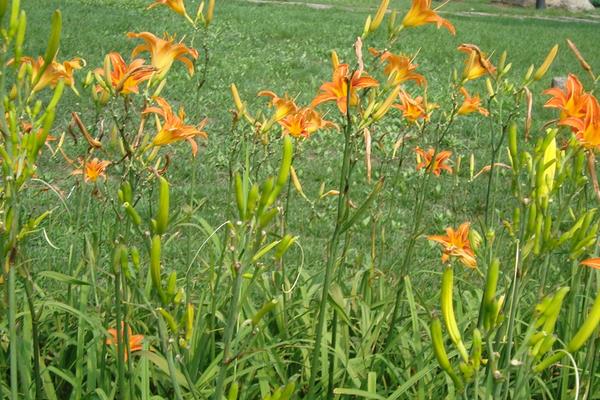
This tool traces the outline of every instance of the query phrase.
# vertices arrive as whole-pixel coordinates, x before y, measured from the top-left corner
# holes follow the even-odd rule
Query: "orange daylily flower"
[[[99,178],[106,179],[106,175],[105,174],[106,168],[110,165],[110,161],[103,160],[99,160],[98,158],[91,159],[93,160],[83,162],[82,166],[72,172],[72,175],[76,175],[83,174],[84,180],[87,183],[95,183]]]
[[[165,33],[163,40],[148,32],[144,32],[138,33],[130,32],[126,35],[130,38],[138,38],[144,40],[145,44],[137,45],[132,52],[132,57],[143,51],[148,51],[151,55],[151,63],[158,71],[158,77],[163,78],[171,67],[174,61],[180,61],[186,66],[190,75],[194,75],[194,65],[192,59],[197,59],[199,55],[198,51],[192,48],[189,48],[182,43],[174,43],[175,38]]]
[[[182,140],[187,140],[190,144],[192,148],[192,154],[196,156],[198,148],[197,144],[195,140],[196,137],[207,138],[207,133],[202,130],[206,124],[207,119],[203,119],[198,126],[188,125],[184,123],[185,117],[185,113],[182,106],[176,115],[167,101],[159,97],[154,98],[160,107],[148,107],[142,113],[155,113],[163,118],[162,126],[159,126],[159,131],[152,141],[152,145],[157,146],[164,146]]]
[[[381,61],[386,63],[384,69],[384,73],[387,75],[389,84],[394,86],[410,80],[414,81],[419,85],[426,84],[426,80],[424,76],[413,71],[419,66],[412,63],[412,60],[408,56],[394,54],[388,51],[381,53],[374,49],[370,49],[370,52],[376,56],[380,57]]]
[[[481,106],[481,101],[479,96],[477,95],[471,97],[465,88],[461,86],[460,91],[465,98],[457,113],[459,115],[467,115],[474,112],[478,112],[484,116],[488,116],[489,114],[488,110],[482,107]]]
[[[330,121],[324,120],[318,112],[311,108],[304,108],[293,113],[289,114],[278,122],[283,127],[284,132],[294,137],[302,137],[306,138],[316,131],[322,129],[333,128],[337,128],[336,124]]]
[[[128,66],[125,62],[120,54],[116,52],[112,52],[107,55],[110,61],[112,67],[112,71],[110,71],[110,82],[116,93],[120,93],[125,95],[139,92],[138,84],[146,80],[150,79],[156,68],[144,64],[144,59],[135,59]],[[105,72],[103,68],[98,68],[95,72],[100,75],[104,75]]]
[[[459,227],[456,231],[450,227],[446,228],[446,235],[431,235],[427,237],[428,239],[436,242],[442,245],[443,249],[442,262],[445,263],[449,261],[450,257],[457,257],[461,263],[470,268],[476,268],[477,262],[469,240],[469,232],[470,224],[467,221],[459,226]]]
[[[452,168],[446,163],[452,154],[452,152],[447,150],[438,152],[436,153],[435,149],[431,148],[426,151],[417,146],[415,150],[417,161],[416,171],[426,167],[426,171],[431,172],[438,177],[444,169],[449,173],[453,172]]]
[[[439,16],[435,11],[431,9],[431,0],[412,0],[412,4],[410,9],[403,19],[402,24],[403,27],[414,27],[424,25],[430,23],[435,23],[438,29],[443,26],[453,35],[455,35],[456,31],[453,25],[447,20]]]
[[[405,118],[409,121],[413,123],[420,119],[428,120],[431,112],[435,108],[438,106],[434,104],[427,104],[422,96],[419,96],[415,98],[411,98],[405,91],[401,91],[399,95],[401,104],[395,104],[391,106],[402,111]]]
[[[558,87],[549,89],[544,91],[543,94],[554,96],[546,102],[544,107],[553,108],[558,108],[561,110],[560,117],[561,122],[571,117],[578,118],[582,118],[585,116],[587,105],[590,95],[585,92],[581,83],[575,75],[569,73],[566,84],[565,91]]]
[[[488,73],[492,75],[496,72],[496,68],[491,63],[489,59],[477,46],[470,44],[462,44],[457,49],[465,53],[469,56],[465,62],[465,68],[463,72],[463,81],[473,80]]]
[[[576,137],[583,146],[588,149],[599,150],[600,148],[600,105],[597,99],[593,96],[589,94],[585,115],[583,119],[572,117],[567,118],[558,124],[571,126],[575,132]]]
[[[298,108],[292,99],[290,99],[286,96],[282,98],[278,96],[272,91],[262,91],[258,93],[258,97],[259,96],[271,97],[271,105],[276,108],[275,114],[273,117],[274,121],[279,121],[291,113],[295,113],[298,109]]]
[[[47,67],[37,82],[35,82],[44,64],[44,59],[40,55],[36,59],[29,57],[21,57],[21,66],[22,70],[26,65],[30,65],[32,70],[31,77],[31,84],[36,84],[32,89],[33,92],[37,92],[47,87],[54,88],[62,78],[64,81],[66,86],[74,86],[74,78],[73,76],[74,70],[81,69],[86,63],[80,58],[75,58],[71,60],[60,63],[54,60]],[[12,59],[9,63],[13,63]]]
[[[162,5],[164,5],[168,7],[177,13],[183,16],[187,15],[185,8],[184,1],[182,0],[154,0],[155,2],[149,6],[148,5],[148,9],[149,9]]]
[[[133,335],[131,327],[127,326],[128,338],[128,347],[129,353],[142,350],[143,347],[142,344],[144,336],[140,334]],[[106,339],[105,344],[110,345],[116,345],[118,342],[118,334],[117,329],[113,328],[109,328],[108,333],[112,336]],[[122,323],[120,333],[123,340],[124,338],[124,323]],[[128,351],[124,348],[124,360],[127,361],[128,359]]]
[[[600,258],[592,258],[584,260],[579,264],[586,266],[596,269],[599,269],[600,271]]]
[[[315,97],[311,104],[312,108],[324,102],[331,101],[336,101],[338,108],[344,115],[347,111],[348,84],[350,84],[350,105],[354,106],[358,104],[359,100],[357,89],[361,89],[365,88],[379,86],[379,82],[364,72],[362,74],[357,71],[354,72],[351,78],[349,76],[349,68],[348,64],[338,64],[334,69],[332,81],[323,84],[320,88],[322,92]]]

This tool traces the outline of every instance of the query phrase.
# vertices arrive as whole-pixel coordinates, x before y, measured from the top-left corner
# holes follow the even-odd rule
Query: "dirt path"
[[[448,12],[440,11],[440,14],[460,16],[470,16],[487,18],[488,17],[498,17],[522,20],[538,20],[568,23],[579,22],[577,23],[600,24],[600,17],[590,16],[591,19],[567,16],[542,16],[520,15],[501,13],[494,13],[471,11]],[[327,4],[308,2],[273,0],[245,0],[251,3],[260,4],[288,5],[299,6],[303,6],[314,9],[321,10],[325,10],[335,8],[353,12],[372,11],[375,9],[362,7],[357,8],[346,6],[342,6]]]

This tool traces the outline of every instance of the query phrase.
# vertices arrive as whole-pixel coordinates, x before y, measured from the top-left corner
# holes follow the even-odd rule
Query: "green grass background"
[[[330,52],[336,49],[343,61],[353,62],[352,44],[361,31],[367,12],[336,8],[317,10],[300,5],[262,4],[233,0],[224,2],[218,1],[209,41],[211,61],[206,84],[198,102],[194,104],[193,81],[187,77],[181,65],[174,65],[164,96],[174,103],[184,105],[192,121],[207,116],[209,138],[198,159],[190,163],[187,148],[181,145],[180,160],[175,160],[175,173],[188,176],[191,168],[197,168],[201,183],[195,195],[210,198],[202,214],[216,224],[224,221],[223,210],[232,204],[223,167],[223,153],[233,140],[229,135],[232,103],[228,85],[236,83],[243,99],[253,107],[265,104],[254,96],[259,90],[268,89],[294,96],[304,105],[312,99],[321,83],[330,79]],[[565,38],[573,39],[595,70],[600,70],[600,55],[596,49],[600,39],[600,23],[574,22],[465,15],[447,15],[458,31],[455,37],[430,25],[411,30],[390,50],[413,54],[418,51],[419,70],[429,81],[429,98],[444,105],[448,102],[448,84],[453,68],[462,69],[464,56],[455,49],[461,43],[474,43],[495,57],[506,48],[514,76],[522,76],[531,63],[539,65],[555,42],[562,45],[558,57],[544,80],[532,88],[538,107],[543,101],[542,90],[549,86],[551,77],[574,71],[586,79],[574,58],[565,45]],[[165,8],[145,10],[150,1],[140,0],[37,0],[23,2],[28,14],[29,54],[42,54],[48,33],[50,13],[57,8],[62,10],[64,22],[60,59],[78,56],[86,59],[88,71],[101,65],[104,54],[114,50],[128,54],[137,43],[125,37],[128,31],[176,32],[181,39],[188,30],[179,17]],[[302,145],[308,162],[300,160],[296,165],[305,190],[310,197],[315,197],[323,181],[327,189],[335,186],[340,153],[340,139],[336,132],[321,132]],[[302,199],[295,199],[296,216],[291,216],[290,229],[307,241],[312,253],[320,254],[323,246],[311,241],[312,236],[318,242],[329,233],[329,219],[323,219],[332,203],[320,209],[310,211]],[[486,146],[488,135],[479,118],[469,118],[456,125],[447,146],[457,154],[465,156],[483,151],[477,166],[483,166],[487,158]],[[83,93],[80,98],[70,92],[63,101],[64,114],[56,123],[59,130],[65,126],[70,112],[90,105],[89,96]],[[69,186],[63,162],[61,167],[49,166],[46,177],[60,186]],[[505,8],[481,2],[449,3],[448,9],[457,10],[476,7],[492,8],[504,14]],[[323,3],[377,7],[378,1],[328,0]],[[400,221],[411,208],[403,208],[412,197],[398,197],[398,217]],[[385,43],[385,29],[381,29],[366,45]],[[549,118],[551,114],[537,107],[535,116],[538,121]],[[402,13],[410,6],[408,1],[391,3]],[[483,82],[476,82],[472,90],[484,91]],[[443,211],[436,221],[446,224]],[[479,204],[464,204],[466,212]],[[81,81],[86,74],[80,72],[78,77]],[[533,15],[533,10],[520,10]],[[185,186],[175,189],[185,192]],[[305,224],[307,218],[315,224]]]

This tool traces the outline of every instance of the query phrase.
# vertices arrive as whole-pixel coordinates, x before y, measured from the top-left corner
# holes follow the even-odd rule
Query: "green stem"
[[[221,400],[224,392],[224,383],[229,362],[229,359],[231,351],[231,342],[233,335],[239,307],[239,301],[243,276],[242,271],[243,266],[237,263],[234,265],[235,277],[233,292],[233,296],[230,304],[228,316],[226,323],[223,344],[224,348],[223,353],[223,357],[216,385],[215,391],[214,400]]]
[[[519,272],[520,264],[520,244],[517,240],[516,248],[515,263],[515,269],[511,288],[512,292],[510,297],[509,314],[509,319],[508,324],[503,336],[507,336],[506,346],[504,349],[501,360],[501,365],[504,365],[507,372],[506,382],[508,388],[508,384],[510,380],[510,361],[512,352],[513,340],[518,301],[521,292]],[[499,398],[503,385],[501,382],[496,389],[496,397]],[[508,398],[510,390],[506,390],[505,398]]]
[[[124,359],[126,350],[124,347],[124,332],[126,328],[121,315],[121,307],[120,278],[118,273],[116,273],[114,291],[115,289],[115,303],[116,323],[117,345],[117,365],[118,381],[117,379],[118,392],[120,396],[125,397],[124,380],[125,382],[124,369]]]
[[[352,123],[348,106],[347,121],[344,132],[345,136],[345,141],[339,187],[339,194],[337,208],[337,216],[334,230],[328,248],[328,256],[319,306],[318,321],[314,346],[312,351],[308,398],[311,399],[315,397],[317,371],[317,367],[319,360],[320,349],[325,323],[327,308],[328,292],[331,281],[331,277],[337,256],[340,234],[340,229],[344,222],[345,218],[345,206],[346,196],[348,192],[349,170],[352,147],[351,136]],[[349,88],[347,93],[351,94],[351,88]],[[351,104],[348,100],[347,104]]]
[[[18,352],[18,346],[17,341],[18,339],[16,323],[16,311],[17,307],[16,302],[16,269],[14,265],[10,265],[9,259],[7,258],[6,262],[8,266],[8,288],[9,322],[10,359],[10,400],[18,400]]]
[[[30,278],[25,281],[25,288],[28,305],[32,323],[32,343],[34,354],[33,364],[35,384],[35,400],[42,399],[42,387],[40,367],[39,363],[40,357],[39,332],[38,331],[38,317],[35,311],[33,293],[33,282]]]
[[[334,311],[334,314],[332,322],[332,339],[331,339],[333,354],[330,355],[329,363],[328,382],[328,388],[326,398],[329,400],[333,398],[334,380],[335,367],[334,360],[335,348],[336,346],[338,318],[337,312]]]
[[[167,331],[164,320],[160,317],[158,318],[159,326],[159,332],[160,338],[162,343],[163,351],[166,355],[170,378],[172,383],[175,394],[175,398],[178,400],[183,400],[181,389],[177,381],[176,375],[177,371],[173,359],[172,348],[169,347],[167,337]]]

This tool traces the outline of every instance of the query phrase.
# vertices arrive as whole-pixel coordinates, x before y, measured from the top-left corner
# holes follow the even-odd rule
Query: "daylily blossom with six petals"
[[[354,106],[358,104],[359,100],[357,89],[361,89],[378,86],[379,82],[364,72],[362,74],[357,71],[354,72],[351,78],[349,76],[349,68],[348,64],[338,64],[335,68],[333,74],[332,81],[323,84],[320,88],[322,92],[313,99],[311,106],[314,107],[324,102],[331,101],[336,101],[338,108],[344,115],[347,111],[348,86],[350,85],[350,105]]]
[[[271,104],[276,110],[272,120],[279,121],[288,115],[288,114],[296,112],[298,108],[292,99],[288,98],[287,95],[282,98],[282,97],[277,96],[274,92],[265,90],[258,93],[258,97],[259,96],[271,97]]]
[[[391,106],[402,111],[405,118],[410,122],[414,123],[420,119],[427,120],[429,119],[429,116],[432,109],[436,108],[436,104],[427,104],[422,96],[419,96],[415,98],[411,98],[405,91],[401,91],[399,95],[401,104],[395,104]]]
[[[426,80],[424,76],[414,72],[419,65],[412,64],[412,59],[404,55],[394,54],[388,51],[385,51],[381,53],[374,49],[370,49],[370,52],[374,55],[379,57],[386,65],[383,72],[387,75],[389,84],[394,86],[411,80],[415,82],[419,85],[426,84]]]
[[[142,350],[143,347],[142,344],[144,336],[140,334],[133,335],[131,327],[127,326],[128,340],[128,347],[129,353]],[[111,328],[107,330],[111,337],[106,339],[105,343],[108,345],[117,345],[118,341],[118,334],[117,329]],[[122,339],[124,339],[124,328],[123,330],[124,323],[122,323],[121,330],[120,334]],[[124,349],[124,361],[128,361],[128,353],[126,349]]]
[[[84,181],[87,183],[95,183],[99,178],[106,179],[105,170],[110,165],[110,161],[103,160],[99,160],[98,158],[91,159],[93,160],[83,162],[82,166],[71,173],[74,175],[78,175],[83,174]]]
[[[437,153],[433,147],[425,151],[419,147],[415,147],[415,151],[417,159],[417,164],[416,169],[417,171],[423,168],[437,176],[439,176],[443,169],[449,173],[453,172],[452,168],[446,163],[452,154],[452,152],[447,150],[438,152]]]
[[[467,115],[474,112],[478,112],[484,116],[488,116],[489,114],[488,110],[482,107],[481,104],[480,98],[478,95],[470,96],[466,89],[463,87],[461,87],[460,92],[465,98],[462,105],[460,107],[457,112],[458,115]]]
[[[154,0],[156,1],[147,8],[149,9],[162,5],[164,5],[168,7],[177,13],[183,16],[187,15],[185,8],[184,1],[182,0]]]
[[[435,11],[431,9],[431,0],[412,0],[412,4],[410,9],[403,19],[402,24],[403,27],[414,27],[432,23],[436,24],[438,29],[443,26],[453,35],[455,35],[456,31],[453,25],[447,20],[439,16]]]
[[[445,263],[449,261],[450,257],[457,257],[461,263],[470,268],[476,268],[477,262],[469,240],[469,232],[470,224],[467,221],[459,226],[459,227],[456,231],[450,227],[446,228],[446,235],[433,235],[427,236],[428,240],[434,241],[442,245],[443,249],[442,262]]]
[[[585,115],[583,119],[574,117],[565,118],[560,124],[572,127],[578,140],[585,148],[595,150],[600,150],[600,105],[598,101],[594,96],[590,95],[588,99]]]
[[[192,48],[188,48],[184,43],[175,43],[175,38],[165,33],[163,40],[148,32],[144,32],[138,33],[130,32],[126,35],[130,38],[138,38],[144,40],[146,44],[141,44],[135,47],[132,53],[132,57],[143,51],[148,51],[151,55],[151,63],[158,71],[158,77],[163,78],[171,67],[174,61],[180,61],[186,66],[190,75],[194,75],[194,65],[192,59],[197,59],[199,55],[198,51]]]
[[[61,79],[64,80],[66,86],[74,86],[74,78],[73,76],[74,70],[81,69],[86,63],[80,58],[75,58],[71,60],[60,63],[56,61],[52,61],[46,68],[40,78],[38,76],[44,64],[44,58],[39,55],[36,59],[29,57],[20,57],[21,68],[25,68],[26,65],[30,65],[32,70],[31,75],[31,85],[36,84],[32,89],[33,92],[37,92],[49,86],[49,87],[54,88]]]
[[[590,95],[585,92],[581,83],[575,75],[569,73],[564,90],[557,87],[546,90],[542,93],[553,96],[553,97],[546,102],[544,107],[553,108],[558,108],[561,110],[560,119],[561,122],[571,117],[578,118],[583,118],[587,109],[587,105]]]
[[[110,84],[116,93],[120,93],[125,95],[139,92],[138,84],[150,78],[156,69],[152,66],[144,65],[144,59],[135,59],[128,66],[125,62],[120,54],[116,52],[112,52],[107,55],[108,58],[112,67],[110,74]],[[103,76],[105,72],[103,68],[98,68],[95,72],[99,75]],[[99,90],[103,90],[101,86]]]
[[[159,107],[152,106],[145,109],[142,113],[153,113],[163,118],[162,127],[159,123],[159,131],[152,141],[152,145],[157,146],[164,146],[178,141],[185,140],[189,142],[192,148],[192,153],[194,156],[197,154],[198,146],[195,140],[196,137],[207,138],[207,133],[202,130],[208,119],[204,119],[198,126],[188,125],[185,124],[185,113],[182,107],[178,113],[174,113],[167,101],[157,96],[154,100],[158,103]]]
[[[469,57],[465,61],[465,67],[463,73],[463,81],[473,80],[486,74],[492,75],[496,72],[496,68],[492,64],[487,56],[477,46],[470,44],[463,44],[458,47],[459,51],[466,53]]]
[[[316,131],[322,129],[337,128],[337,125],[330,121],[324,120],[320,114],[313,109],[308,107],[289,114],[278,122],[283,127],[284,132],[294,137],[302,137],[306,138]]]

